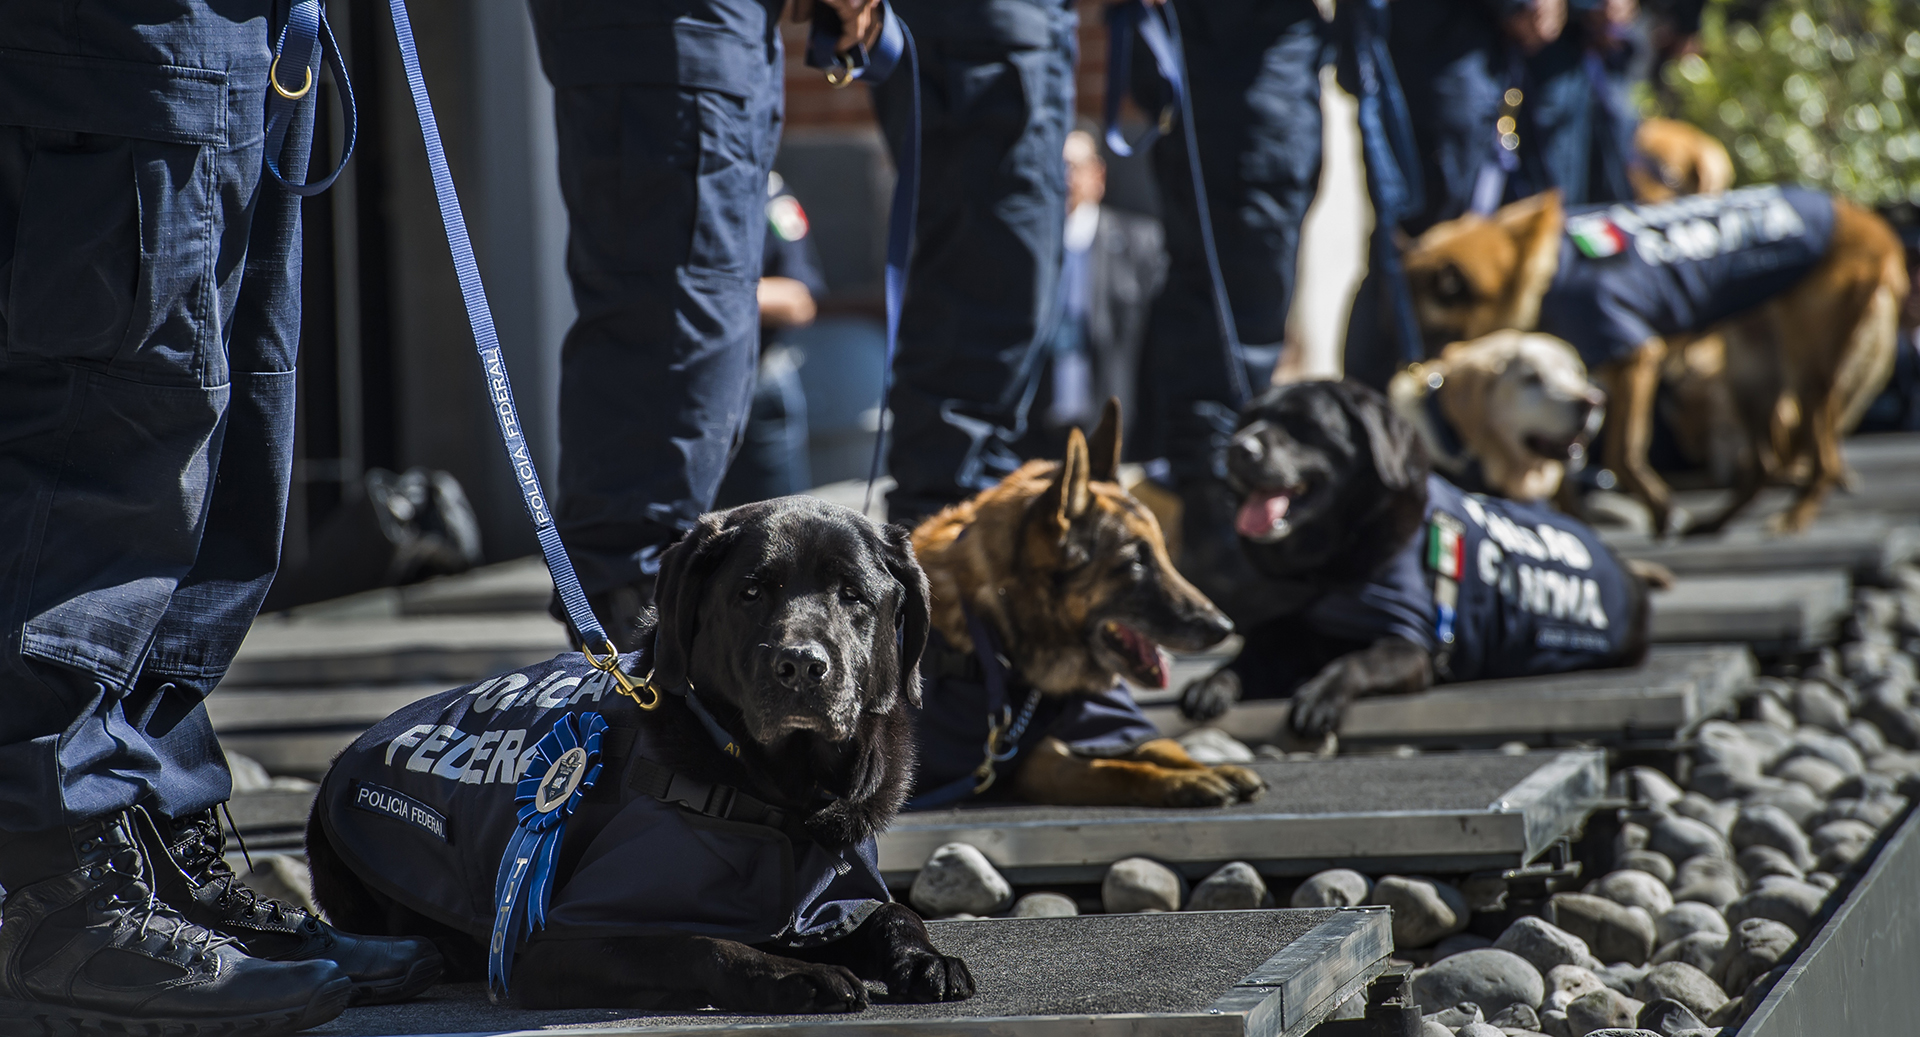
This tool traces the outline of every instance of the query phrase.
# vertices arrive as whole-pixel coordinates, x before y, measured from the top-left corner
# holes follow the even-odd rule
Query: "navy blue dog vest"
[[[495,884],[503,852],[516,827],[515,783],[529,763],[534,745],[567,713],[598,712],[612,726],[603,739],[601,772],[566,829],[545,928],[558,936],[617,936],[672,932],[790,946],[820,944],[845,936],[890,897],[878,871],[875,842],[825,847],[806,836],[795,819],[725,785],[700,781],[660,766],[654,744],[658,716],[615,693],[579,653],[416,701],[370,729],[334,762],[315,805],[332,845],[365,883],[415,911],[486,941],[494,919]],[[669,695],[659,711],[688,708]]]
[[[1577,207],[1569,210],[1558,270],[1540,305],[1539,329],[1572,342],[1590,368],[1620,360],[1650,338],[1703,329],[1782,293],[1807,275],[1827,252],[1835,222],[1832,198],[1803,188],[1763,185],[1712,196],[1690,196],[1659,204]]]

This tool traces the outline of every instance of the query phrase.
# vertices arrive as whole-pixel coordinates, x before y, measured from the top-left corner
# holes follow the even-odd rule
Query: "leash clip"
[[[314,81],[314,74],[311,66],[303,66],[305,81],[297,91],[289,91],[281,85],[277,73],[281,58],[280,55],[276,55],[271,63],[269,73],[270,85],[278,95],[290,101],[297,101],[303,98],[311,91]]]
[[[858,68],[850,60],[837,57],[832,65],[825,70],[825,78],[829,85],[836,89],[843,89],[851,85],[857,77]]]
[[[652,678],[652,673],[637,683],[618,667],[618,653],[616,647],[609,641],[604,644],[606,655],[597,658],[588,646],[582,645],[582,653],[594,668],[610,675],[616,683],[616,692],[631,699],[643,710],[649,711],[658,707],[661,701],[661,693]],[[643,690],[652,694],[651,701],[643,700],[638,693]]]

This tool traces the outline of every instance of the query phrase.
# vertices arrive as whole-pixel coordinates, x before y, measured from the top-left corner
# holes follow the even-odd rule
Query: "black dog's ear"
[[[717,566],[736,535],[736,530],[722,527],[720,513],[703,516],[693,528],[663,553],[655,588],[655,603],[658,620],[653,658],[653,674],[657,686],[668,689],[686,686],[692,642],[698,631],[699,602],[706,578]]]
[[[914,708],[922,705],[921,683],[918,666],[929,639],[930,623],[930,592],[927,576],[914,555],[911,543],[911,530],[904,525],[890,524],[882,527],[883,561],[888,571],[903,589],[902,599],[895,614],[899,689]]]
[[[1381,482],[1388,490],[1404,490],[1423,479],[1429,463],[1417,432],[1411,424],[1395,412],[1383,396],[1356,383],[1343,383],[1349,411],[1355,416],[1366,436],[1376,471]]]
[[[1119,398],[1110,396],[1103,408],[1101,418],[1089,441],[1090,477],[1092,481],[1114,483],[1118,482],[1118,471],[1122,447],[1122,434]]]

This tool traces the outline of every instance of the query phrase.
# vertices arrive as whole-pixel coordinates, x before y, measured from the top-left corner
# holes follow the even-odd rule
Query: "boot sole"
[[[343,976],[322,985],[304,1007],[238,1016],[155,1019],[151,1017],[135,1018],[72,1006],[0,999],[0,1030],[7,1034],[40,1035],[47,1037],[279,1037],[324,1024],[338,1017],[344,1011],[354,990],[350,981]]]
[[[395,1003],[410,1000],[425,991],[437,982],[444,970],[444,959],[437,952],[430,957],[423,958],[413,963],[404,975],[391,979],[355,982],[349,1004],[355,1006]]]

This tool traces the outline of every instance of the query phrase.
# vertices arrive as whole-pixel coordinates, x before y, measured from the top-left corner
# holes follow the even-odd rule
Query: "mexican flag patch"
[[[1625,233],[1609,218],[1603,213],[1594,213],[1570,218],[1567,224],[1567,232],[1580,252],[1589,259],[1609,258],[1625,250],[1627,240]]]
[[[1464,526],[1451,515],[1436,512],[1430,521],[1426,565],[1439,576],[1458,581],[1464,572]]]
[[[796,198],[788,194],[780,194],[769,200],[766,206],[766,214],[771,228],[778,237],[785,241],[793,242],[804,238],[809,230],[809,222],[803,209]]]

